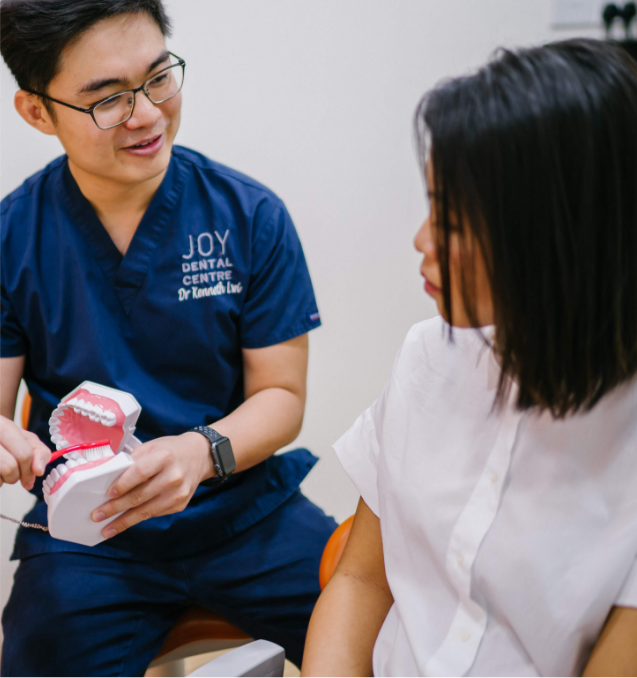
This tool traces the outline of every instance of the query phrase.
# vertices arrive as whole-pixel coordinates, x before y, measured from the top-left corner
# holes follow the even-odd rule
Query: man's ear
[[[21,89],[15,93],[14,104],[16,110],[23,119],[30,125],[47,135],[56,135],[55,126],[50,114],[39,97]]]

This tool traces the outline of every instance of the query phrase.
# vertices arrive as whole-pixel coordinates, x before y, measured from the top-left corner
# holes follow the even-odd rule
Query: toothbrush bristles
[[[109,444],[105,444],[105,445],[82,448],[82,446],[74,446],[71,452],[62,455],[67,459],[72,458],[76,455],[83,457],[87,461],[94,461],[113,456],[115,455]],[[62,454],[65,451],[61,450]]]
[[[89,448],[81,452],[87,461],[93,461],[112,456],[114,456],[114,453],[109,445],[104,445],[104,446]]]

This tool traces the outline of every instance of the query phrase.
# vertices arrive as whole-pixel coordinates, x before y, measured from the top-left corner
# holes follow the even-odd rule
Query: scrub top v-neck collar
[[[139,224],[124,257],[119,251],[98,217],[90,203],[82,193],[70,170],[67,159],[63,173],[63,195],[75,219],[77,226],[88,243],[93,255],[112,287],[126,314],[129,315],[137,295],[142,285],[154,251],[172,216],[177,205],[185,179],[185,171],[171,158],[167,171]]]

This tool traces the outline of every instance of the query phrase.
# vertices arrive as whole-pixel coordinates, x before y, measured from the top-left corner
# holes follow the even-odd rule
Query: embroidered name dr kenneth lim
[[[181,257],[182,286],[178,291],[179,301],[229,294],[239,294],[244,290],[241,281],[233,282],[233,271],[234,265],[228,251],[230,230],[226,230],[223,235],[216,231],[212,233],[202,233],[197,236],[189,235],[189,251]],[[211,284],[207,287],[199,287],[205,284]]]

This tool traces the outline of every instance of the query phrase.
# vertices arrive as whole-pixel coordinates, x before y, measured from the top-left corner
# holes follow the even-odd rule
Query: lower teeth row
[[[64,463],[57,465],[48,475],[44,482],[43,487],[44,491],[49,491],[58,480],[67,473],[68,469],[88,463],[86,459],[79,457],[81,458],[69,459]]]

